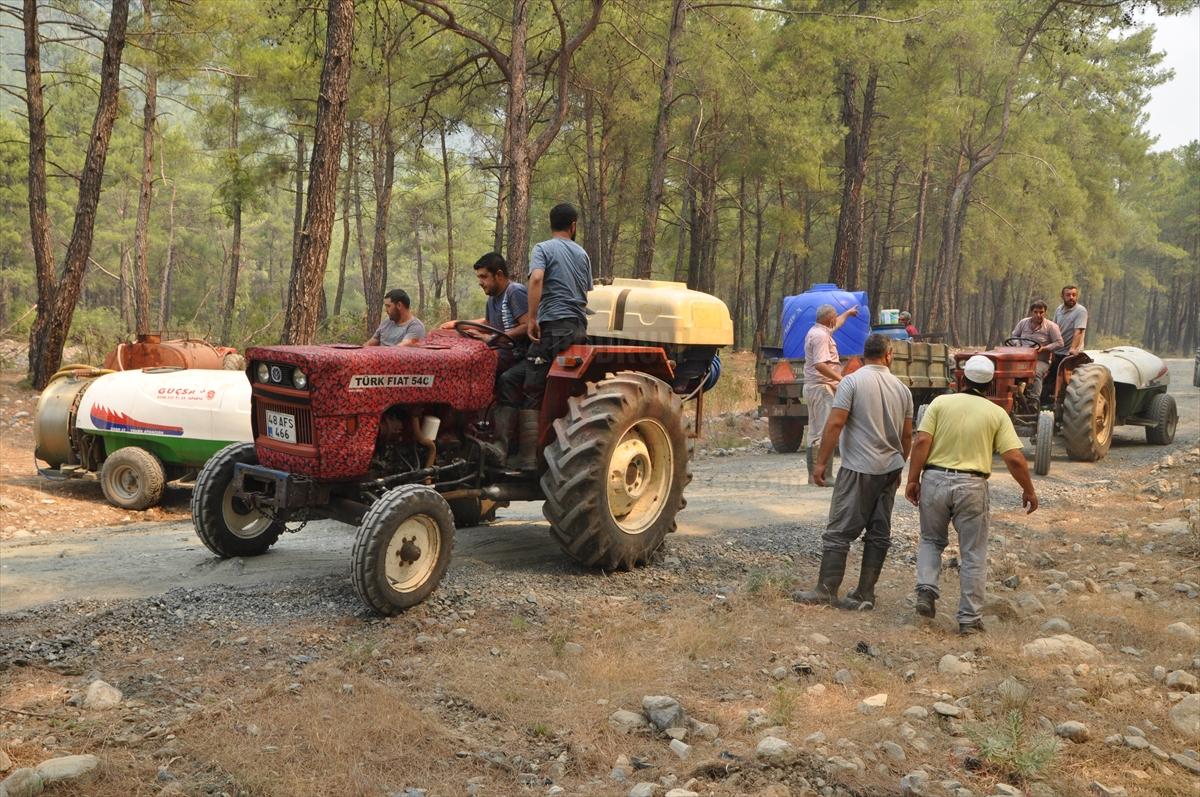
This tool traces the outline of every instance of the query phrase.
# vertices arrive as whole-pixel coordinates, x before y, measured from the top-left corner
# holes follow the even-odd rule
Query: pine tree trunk
[[[746,199],[745,184],[745,177],[744,172],[739,179],[738,208],[738,229],[737,270],[734,294],[734,350],[741,350],[745,348],[743,319],[745,314],[744,292],[746,255],[745,238],[746,219],[745,204]]]
[[[171,196],[168,207],[168,225],[166,255],[161,277],[160,285],[158,326],[161,331],[165,331],[169,325],[171,313],[171,303],[175,241],[175,214],[176,186],[175,182],[171,180]]]
[[[373,244],[366,293],[366,329],[368,337],[374,333],[382,317],[382,305],[388,266],[387,261],[387,229],[394,178],[396,154],[389,114],[381,124],[377,140],[373,148],[374,164],[373,174],[376,191],[376,209]]]
[[[232,345],[232,326],[234,321],[240,273],[242,226],[242,205],[241,190],[235,187],[231,204],[232,230],[232,240],[230,254],[220,340],[225,345]],[[241,169],[240,140],[240,114],[241,78],[234,76],[230,127],[230,149],[239,170]]]
[[[921,277],[921,261],[925,230],[930,158],[926,147],[918,180],[918,188],[917,203],[908,275],[908,291],[907,310],[913,314],[913,318],[921,318],[921,329],[925,329],[928,323],[928,304],[922,316],[917,316],[918,294]]]
[[[146,49],[149,53],[149,64],[145,73],[147,85],[143,110],[143,152],[141,180],[135,234],[134,282],[135,330],[138,335],[149,334],[151,322],[149,276],[147,259],[148,255],[149,221],[153,181],[154,138],[157,92],[157,74],[151,0],[142,0],[145,18]]]
[[[527,0],[513,0],[512,43],[509,59],[510,76],[506,120],[508,131],[508,147],[504,154],[509,178],[506,239],[507,263],[510,275],[520,283],[526,280],[530,244],[529,229],[529,209],[532,166],[530,159],[528,107],[526,103],[528,22],[527,17]]]
[[[842,102],[842,120],[847,128],[844,144],[844,167],[842,199],[829,281],[842,286],[849,286],[851,278],[857,274],[863,235],[862,225],[863,197],[862,189],[866,174],[878,76],[877,69],[873,64],[869,70],[861,112],[857,105],[858,77],[851,68],[843,71]]]
[[[56,285],[56,267],[52,242],[51,223],[47,206],[46,145],[47,138],[40,56],[40,39],[36,0],[23,0],[24,60],[26,80],[26,106],[29,135],[28,201],[31,241],[35,262],[36,296],[36,316],[30,332],[29,345],[29,379],[38,388],[50,374],[44,371],[44,366],[36,362],[35,353],[39,351],[54,304]]]
[[[112,0],[109,25],[105,36],[100,71],[100,87],[97,107],[84,164],[79,181],[79,194],[72,233],[65,256],[63,273],[54,292],[53,308],[38,306],[39,323],[34,321],[38,336],[31,344],[29,356],[29,376],[34,389],[42,390],[61,363],[63,350],[84,277],[93,238],[96,211],[100,196],[106,158],[112,129],[119,107],[119,76],[128,16],[128,0]],[[35,23],[33,47],[37,47]],[[31,137],[31,153],[36,146]],[[35,211],[31,209],[31,221]]]
[[[688,4],[686,0],[673,0],[671,20],[669,26],[663,70],[660,83],[660,96],[648,177],[643,203],[642,224],[634,267],[634,277],[648,280],[652,276],[659,208],[661,204],[665,177],[671,112],[674,102],[674,82],[678,64],[677,45],[685,24]]]
[[[342,237],[340,250],[338,279],[333,310],[334,317],[340,315],[344,294],[346,269],[348,257],[350,238],[350,214],[351,182],[354,169],[354,148],[353,129],[352,125],[347,125],[346,140],[347,162],[347,171],[344,178],[341,212],[342,220]]]
[[[418,316],[425,319],[427,307],[427,297],[424,273],[423,260],[420,244],[419,223],[419,214],[413,213],[413,234],[415,243],[416,261],[417,295],[418,311]]]
[[[328,0],[326,45],[317,109],[307,205],[299,254],[293,265],[290,294],[294,299],[284,321],[283,340],[285,344],[310,344],[315,336],[320,299],[328,257],[336,206],[337,181],[346,112],[354,30],[354,0]]]
[[[458,312],[454,285],[455,275],[453,221],[450,174],[448,152],[446,144],[445,125],[443,124],[439,130],[440,136],[446,227],[447,257],[446,288],[450,317],[457,320]]]
[[[300,129],[297,134],[296,139],[294,178],[293,226],[292,235],[292,264],[296,263],[298,259],[302,237],[304,210],[304,166],[307,150],[304,131]]]

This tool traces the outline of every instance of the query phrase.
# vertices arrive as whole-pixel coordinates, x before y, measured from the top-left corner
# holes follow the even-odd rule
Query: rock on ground
[[[85,754],[53,758],[44,761],[37,765],[36,770],[46,784],[79,778],[95,770],[100,762],[95,755]]]
[[[1086,742],[1090,737],[1090,732],[1087,726],[1081,722],[1070,720],[1062,723],[1055,727],[1055,734],[1076,743]]]
[[[1200,694],[1193,693],[1186,696],[1169,710],[1169,720],[1174,729],[1186,739],[1194,740],[1200,737]]]
[[[628,793],[627,797],[653,797],[657,788],[657,784],[650,782],[639,782],[632,787]]]
[[[123,696],[121,691],[102,680],[96,680],[89,684],[85,693],[82,704],[83,708],[90,710],[106,710],[117,706],[121,701]]]
[[[1065,657],[1089,661],[1099,659],[1101,655],[1099,650],[1094,646],[1069,634],[1060,634],[1049,637],[1040,638],[1022,646],[1022,654],[1029,657]]]
[[[660,731],[675,727],[686,727],[686,715],[682,707],[675,698],[667,696],[645,696],[642,700],[642,706],[647,718],[654,727]]]
[[[0,793],[8,797],[35,797],[41,793],[44,787],[42,777],[32,768],[24,767],[15,770],[0,783]]]
[[[623,709],[619,709],[611,714],[608,719],[609,724],[615,729],[623,733],[628,733],[644,729],[648,727],[648,723],[645,717],[641,714]]]
[[[756,757],[765,763],[779,765],[785,765],[795,760],[796,756],[796,749],[788,741],[772,736],[767,736],[758,743],[756,750]]]
[[[1200,632],[1186,622],[1176,622],[1167,626],[1166,630],[1168,634],[1175,636],[1190,642],[1194,642],[1200,639]]]
[[[940,660],[937,668],[939,673],[951,675],[967,675],[973,673],[973,667],[971,663],[963,660],[952,654],[946,653]]]

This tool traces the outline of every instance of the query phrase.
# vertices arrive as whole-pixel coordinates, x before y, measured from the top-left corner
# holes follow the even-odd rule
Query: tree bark
[[[293,264],[290,294],[292,301],[284,321],[283,342],[292,345],[312,343],[316,330],[319,304],[328,257],[336,205],[337,182],[346,112],[354,30],[354,0],[329,0],[327,10],[327,31],[324,62],[318,99],[307,206],[299,255]]]
[[[343,183],[343,191],[341,211],[342,221],[342,237],[340,250],[338,279],[333,310],[335,316],[340,315],[344,293],[346,268],[348,257],[350,237],[350,210],[351,184],[354,167],[354,148],[353,127],[348,124],[346,136],[347,168]]]
[[[493,251],[498,253],[504,251],[505,233],[508,218],[510,175],[510,163],[508,157],[508,153],[511,147],[511,129],[506,117],[501,144],[501,151],[497,166],[497,203],[495,224],[493,236]]]
[[[51,223],[47,208],[46,142],[47,138],[40,59],[40,40],[36,0],[24,0],[23,9],[24,44],[24,60],[26,79],[26,105],[29,133],[28,201],[32,248],[34,253],[37,297],[36,302],[37,310],[30,334],[29,378],[36,386],[38,381],[34,355],[43,337],[53,307],[56,287],[56,268],[51,236]]]
[[[160,284],[158,326],[160,331],[164,331],[168,328],[171,311],[171,303],[175,240],[175,214],[176,186],[175,182],[171,180],[171,196],[168,207],[168,232],[166,252]]]
[[[395,170],[396,150],[392,135],[390,112],[381,123],[373,151],[374,161],[374,180],[376,191],[376,211],[374,233],[366,301],[366,328],[368,336],[374,333],[382,317],[382,305],[388,268],[387,229]]]
[[[446,143],[445,123],[439,128],[443,177],[444,201],[446,224],[447,257],[446,284],[446,289],[450,315],[452,319],[458,319],[458,312],[454,288],[455,272],[454,249],[453,220],[449,161]]]
[[[688,5],[686,0],[673,0],[671,20],[668,32],[663,72],[661,77],[659,107],[656,122],[648,179],[643,202],[642,226],[635,259],[634,274],[635,278],[648,279],[652,276],[659,208],[661,204],[665,175],[671,112],[674,102],[674,82],[678,61],[677,44],[684,27]]]
[[[928,306],[922,315],[917,315],[917,302],[921,276],[921,261],[925,230],[930,158],[927,145],[923,157],[921,170],[918,180],[918,191],[916,213],[908,276],[908,305],[906,309],[916,318],[922,318],[922,330],[926,327],[928,320]]]
[[[304,131],[301,129],[297,131],[295,155],[292,250],[292,263],[298,262],[302,236],[304,217],[304,166],[307,150]]]
[[[734,350],[741,350],[745,348],[744,334],[745,332],[743,320],[745,315],[744,288],[745,278],[746,250],[745,243],[746,219],[745,204],[746,200],[745,181],[744,172],[739,179],[738,204],[738,226],[737,271],[734,294]]]
[[[232,238],[220,340],[225,345],[232,345],[232,327],[235,315],[240,271],[242,231],[242,203],[241,188],[236,185],[233,192],[231,206]],[[232,80],[232,102],[230,128],[230,148],[237,171],[241,169],[240,141],[241,78],[234,76]]]
[[[847,128],[844,144],[844,166],[842,198],[829,281],[850,288],[850,278],[858,272],[862,241],[862,189],[866,174],[878,76],[878,69],[873,64],[869,69],[861,112],[858,107],[858,77],[850,67],[843,71],[842,102],[842,120]]]
[[[157,92],[157,69],[151,0],[142,0],[145,18],[144,25],[149,62],[145,75],[146,91],[143,112],[143,151],[141,181],[135,231],[134,290],[135,330],[138,335],[150,333],[150,292],[147,260],[148,256],[149,220],[153,183],[154,140]]]
[[[109,142],[119,103],[119,76],[128,16],[128,0],[112,0],[109,25],[105,36],[100,71],[100,86],[97,109],[79,182],[79,194],[72,233],[65,256],[63,273],[54,292],[53,308],[38,306],[37,337],[30,343],[29,376],[34,389],[42,390],[61,363],[63,350],[84,276],[93,238],[96,211],[100,196]],[[38,47],[35,22],[32,47]],[[44,120],[44,114],[37,108],[38,118]],[[36,216],[31,204],[31,222]],[[31,139],[31,154],[36,145]],[[40,70],[38,88],[40,101]],[[30,46],[27,41],[26,57]]]
[[[416,256],[417,300],[419,317],[424,318],[426,314],[427,300],[423,260],[420,243],[419,223],[420,225],[419,213],[413,212],[413,232]]]

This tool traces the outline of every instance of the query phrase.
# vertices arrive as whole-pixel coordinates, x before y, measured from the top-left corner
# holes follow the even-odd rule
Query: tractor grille
[[[315,438],[313,430],[312,413],[311,407],[263,399],[259,396],[255,396],[255,431],[256,437],[265,437],[266,420],[264,412],[269,411],[288,414],[294,416],[296,423],[296,445],[313,446]]]

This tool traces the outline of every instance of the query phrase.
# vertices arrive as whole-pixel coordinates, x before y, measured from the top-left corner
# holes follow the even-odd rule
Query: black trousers
[[[586,322],[578,319],[550,320],[540,325],[541,340],[531,341],[525,360],[502,374],[499,394],[501,403],[528,409],[538,409],[541,405],[550,368],[556,356],[571,345],[586,342]],[[515,386],[516,371],[523,371],[521,404],[517,405],[510,391],[510,385]]]

